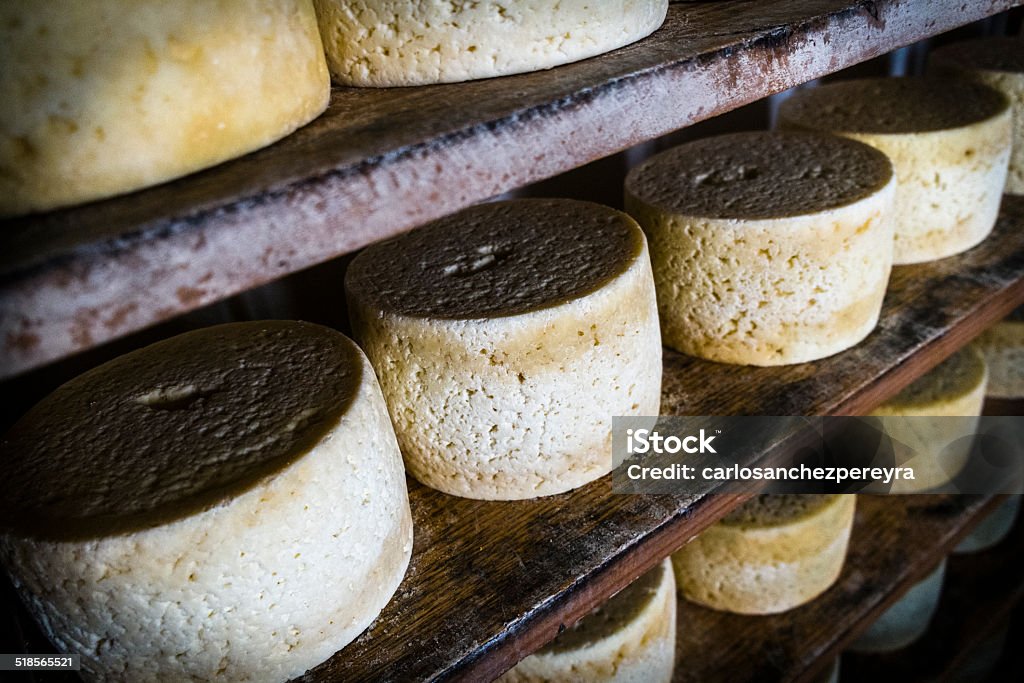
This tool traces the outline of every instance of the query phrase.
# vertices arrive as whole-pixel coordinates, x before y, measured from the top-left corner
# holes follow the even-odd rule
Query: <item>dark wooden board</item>
[[[997,499],[963,495],[864,496],[859,497],[854,529],[844,570],[834,586],[808,604],[780,615],[746,616],[714,611],[680,599],[678,615],[676,681],[702,683],[727,680],[731,683],[774,683],[813,680],[860,632],[916,582],[928,574],[958,541],[997,503]],[[879,679],[853,676],[847,680],[862,681]],[[916,681],[910,677],[898,680]]]
[[[396,596],[368,631],[309,676],[307,680],[489,679],[551,639],[563,624],[572,623],[712,523],[737,503],[736,496],[714,495],[695,500],[677,496],[634,496],[613,494],[608,476],[573,492],[538,500],[503,503],[453,498],[409,482],[416,534],[411,567]],[[670,414],[820,415],[864,412],[894,393],[1024,301],[1024,198],[1006,197],[1001,218],[991,238],[970,252],[934,263],[899,268],[894,272],[878,329],[858,347],[820,362],[777,368],[748,368],[698,361],[673,352],[666,352],[662,413]]]
[[[328,111],[316,121],[276,145],[190,177],[130,195],[49,214],[5,221],[0,226],[0,377],[11,376],[353,250],[501,192],[546,177],[901,46],[1021,4],[1014,0],[801,0],[767,3],[758,0],[673,4],[666,25],[649,38],[610,54],[545,72],[460,84],[400,89],[335,89]]]
[[[1024,519],[1018,518],[1017,523],[1009,536],[996,547],[977,553],[952,556],[948,565],[941,598],[935,615],[926,634],[903,650],[882,654],[849,653],[843,656],[843,674],[855,681],[863,680],[940,681],[956,670],[989,635],[1006,626],[1012,611],[1024,596]],[[1014,678],[1007,677],[999,680],[1021,680],[1024,670],[1019,668]]]

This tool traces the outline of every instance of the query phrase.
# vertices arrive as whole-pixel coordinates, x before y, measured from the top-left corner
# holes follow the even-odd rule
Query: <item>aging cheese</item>
[[[808,602],[828,589],[839,576],[844,562],[854,515],[856,495],[760,495],[754,497],[702,533],[672,556],[679,591],[689,600],[715,609],[744,614],[770,614],[783,612]]]
[[[929,70],[940,77],[953,76],[975,80],[1002,92],[1011,101],[1013,112],[1013,141],[1005,192],[1011,194],[1024,194],[1024,42],[1018,37],[989,37],[944,46],[929,54]]]
[[[312,324],[269,321],[216,326],[178,336],[117,359],[72,380],[35,407],[3,438],[0,459],[8,489],[0,504],[0,557],[23,600],[59,652],[78,653],[87,680],[154,681],[191,679],[275,682],[295,677],[334,654],[366,628],[388,601],[404,575],[411,554],[412,526],[400,453],[373,371],[357,347],[337,332]]]
[[[982,333],[975,342],[976,347],[982,352],[989,369],[989,380],[985,394],[994,398],[1007,399],[1017,399],[1024,398],[1024,308],[1020,308],[1008,317]]]
[[[987,237],[995,223],[1006,179],[1011,143],[1012,110],[1006,97],[985,85],[960,81],[895,78],[842,81],[797,92],[782,104],[779,114],[782,127],[829,131],[871,144],[891,157],[897,176],[895,207],[895,264],[908,264],[944,258],[971,249]]]
[[[516,200],[476,206],[363,251],[350,265],[345,282],[354,331],[379,376],[409,472],[426,485],[454,495],[485,499],[521,499],[563,492],[596,479],[611,470],[611,417],[658,414],[662,366],[658,320],[646,241],[639,227],[627,215],[599,205],[569,200]]]
[[[941,592],[947,562],[944,558],[937,568],[928,576],[910,589],[872,624],[849,648],[857,652],[888,652],[898,650],[912,643],[925,633],[937,608]]]
[[[626,178],[626,208],[639,222],[649,238],[664,342],[683,353],[721,362],[764,366],[797,363],[823,358],[855,345],[876,327],[891,267],[893,231],[891,219],[894,179],[891,164],[882,154],[861,143],[820,133],[736,133],[698,140],[661,153],[632,170]]]
[[[591,57],[637,41],[655,31],[665,19],[668,0],[524,0],[468,2],[433,0],[314,0],[332,77],[338,84],[362,86],[402,86],[464,81],[540,70]]]
[[[676,589],[670,560],[666,560],[657,567],[641,577],[590,614],[558,635],[553,641],[525,659],[499,679],[499,683],[540,683],[552,681],[564,683],[667,683],[672,680],[675,655],[676,617]]]
[[[0,5],[0,140],[0,215],[21,214],[85,202],[161,183],[263,147],[313,119],[325,109],[329,95],[329,77],[311,0],[177,0],[173,2],[149,2],[142,0],[94,0],[90,2],[7,2]]]
[[[915,493],[943,486],[956,477],[968,460],[981,413],[989,375],[983,355],[972,346],[961,350],[910,385],[896,396],[875,409],[870,415],[882,417],[882,425],[892,442],[897,462],[914,469],[914,479],[895,479],[890,490],[894,493]]]

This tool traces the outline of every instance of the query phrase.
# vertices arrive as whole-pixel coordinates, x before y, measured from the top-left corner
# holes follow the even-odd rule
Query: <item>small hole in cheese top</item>
[[[904,134],[954,129],[981,122],[1004,113],[1009,107],[1009,101],[999,92],[985,85],[951,79],[908,78],[884,78],[841,81],[799,91],[781,104],[779,116],[784,124],[809,129],[849,133]]]
[[[640,577],[600,606],[561,633],[556,638],[540,649],[537,653],[562,653],[580,649],[609,637],[628,625],[646,609],[654,598],[665,576],[665,563],[659,563],[656,567]]]
[[[362,364],[357,347],[343,335],[324,327],[298,322],[266,321],[215,326],[180,335],[115,359],[68,382],[29,411],[0,441],[0,465],[5,478],[5,494],[0,505],[0,526],[22,534],[45,537],[87,537],[136,530],[179,519],[240,494],[302,456],[336,426],[356,394],[362,378]]]
[[[804,215],[851,204],[877,192],[890,182],[893,173],[891,164],[885,155],[863,143],[826,134],[797,132],[747,132],[699,139],[662,152],[632,170],[625,179],[627,193],[647,204],[681,216],[715,218],[764,219]]]
[[[949,65],[958,65],[965,68],[1016,73],[1024,73],[1024,40],[1018,37],[988,37],[950,44],[933,51],[929,58],[934,64]]]
[[[751,498],[735,509],[722,519],[721,523],[729,526],[762,527],[783,526],[813,515],[836,499],[836,495],[799,494],[761,494]]]
[[[383,243],[368,247],[351,263],[345,279],[350,298],[381,311],[415,317],[467,319],[516,315],[562,304],[594,292],[625,271],[635,262],[643,247],[642,232],[630,216],[598,204],[564,199],[529,199],[477,205]]]

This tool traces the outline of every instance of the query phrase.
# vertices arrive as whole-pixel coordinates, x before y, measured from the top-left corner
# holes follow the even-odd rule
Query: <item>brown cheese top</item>
[[[932,63],[944,65],[954,65],[969,69],[1018,73],[1024,73],[1024,40],[1018,37],[987,37],[947,45],[935,50],[929,57]]]
[[[835,495],[804,494],[761,494],[751,498],[735,509],[722,519],[721,523],[729,526],[762,527],[783,526],[815,514],[834,500]]]
[[[362,368],[356,345],[338,332],[317,325],[296,322],[264,321],[221,325],[183,334],[115,359],[68,382],[30,410],[0,441],[0,464],[5,480],[5,494],[0,502],[0,529],[43,538],[82,538],[138,530],[185,517],[236,496],[289,465],[321,440],[344,414],[360,387]]]
[[[560,634],[556,638],[540,649],[537,653],[562,653],[579,649],[613,635],[639,616],[651,603],[664,579],[665,569],[664,563],[659,563],[656,567],[640,577],[596,609]]]
[[[782,103],[779,114],[781,123],[808,129],[853,133],[880,134],[905,134],[953,129],[981,122],[1003,113],[1011,106],[1005,96],[990,87],[981,84],[950,79],[896,78],[878,78],[840,81],[798,91]]]
[[[781,218],[808,214],[851,204],[877,192],[891,181],[893,169],[886,155],[863,143],[826,134],[799,132],[746,132],[699,139],[662,152],[632,170],[625,179],[627,192],[646,204],[676,215],[711,218],[760,219]]]
[[[378,310],[408,316],[459,320],[516,315],[554,306],[588,295],[627,270],[642,252],[643,236],[637,224],[626,214],[593,203],[562,199],[531,199],[483,204],[475,206],[383,243],[366,248],[350,265],[345,281],[349,297]]]

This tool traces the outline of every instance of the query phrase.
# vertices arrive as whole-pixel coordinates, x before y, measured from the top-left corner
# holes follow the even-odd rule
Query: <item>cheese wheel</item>
[[[484,204],[447,217],[398,238],[364,250],[348,268],[346,285],[353,328],[379,376],[409,472],[422,483],[450,494],[481,499],[520,499],[559,493],[592,481],[612,468],[612,416],[658,415],[662,366],[656,305],[646,241],[637,224],[623,213],[586,201],[533,199]]]
[[[883,155],[863,144],[833,136],[811,133],[755,132],[705,138],[665,151],[633,169],[626,178],[626,208],[643,226],[650,242],[664,342],[681,352],[719,362],[765,366],[797,363],[823,358],[853,346],[873,330],[878,319],[891,268],[893,230],[890,215],[894,186],[892,167]]]
[[[909,645],[925,633],[937,608],[941,592],[947,561],[943,559],[936,569],[924,579],[912,587],[895,603],[884,612],[848,649],[858,652],[888,652],[898,650]]]
[[[0,457],[8,489],[0,504],[0,556],[24,602],[59,652],[78,653],[87,680],[159,681],[185,679],[259,681],[291,679],[329,657],[364,630],[392,596],[403,576],[411,554],[412,524],[400,454],[379,388],[367,361],[353,343],[338,332],[306,323],[270,321],[216,326],[174,337],[107,363],[62,386],[21,419],[0,443]]]
[[[1007,174],[1011,142],[1012,110],[1006,97],[985,85],[959,81],[892,78],[843,81],[798,91],[780,105],[779,118],[781,127],[829,131],[871,144],[888,155],[896,168],[897,182],[895,205],[895,264],[917,263],[946,257],[968,250],[987,238],[995,223]]]
[[[1024,194],[1024,42],[1018,37],[988,37],[944,46],[929,54],[929,70],[938,76],[955,76],[975,80],[1002,92],[1011,102],[1013,111],[1012,148],[1005,192],[1011,194]]]
[[[0,88],[4,95],[0,110],[0,216],[39,211],[102,198],[157,184],[244,154],[280,139],[324,111],[329,97],[329,77],[311,0],[177,0],[173,2],[148,2],[137,0],[97,0],[76,3],[10,2],[0,5]]]
[[[1021,499],[1021,495],[1012,495],[1004,502],[981,521],[953,550],[954,554],[965,554],[984,551],[997,545],[1010,534],[1019,513]]]
[[[1024,308],[1016,310],[1012,315],[983,332],[974,343],[982,353],[989,368],[989,379],[986,391],[987,396],[1003,399],[1024,399]]]
[[[464,81],[540,70],[591,57],[637,41],[653,32],[665,21],[668,0],[525,0],[517,2],[444,2],[440,0],[314,0],[332,77],[338,84],[362,86],[402,86]]]
[[[548,681],[590,683],[654,683],[671,681],[675,658],[676,612],[675,582],[670,560],[666,560],[562,633],[551,642],[523,660],[499,679],[499,683],[540,683]]]
[[[894,397],[876,408],[870,415],[882,417],[882,426],[891,439],[897,462],[914,469],[914,478],[893,480],[891,493],[916,493],[943,486],[953,480],[969,459],[985,396],[988,374],[984,358],[975,347],[969,346],[961,350],[918,379]]]
[[[672,555],[679,591],[689,600],[714,609],[743,614],[773,614],[792,609],[817,597],[834,583],[842,570],[853,522],[856,499],[854,495],[756,495]]]

